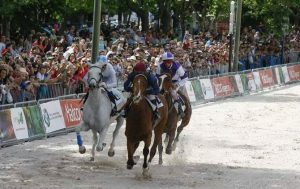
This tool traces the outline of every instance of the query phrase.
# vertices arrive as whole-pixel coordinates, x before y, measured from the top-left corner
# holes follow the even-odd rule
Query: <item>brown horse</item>
[[[184,117],[180,118],[172,100],[171,90],[175,87],[174,86],[172,82],[172,78],[170,74],[164,74],[160,76],[160,90],[161,90],[163,95],[164,95],[168,105],[168,119],[167,124],[164,131],[166,134],[165,143],[167,143],[166,152],[167,154],[171,154],[176,148],[177,143],[179,140],[179,136],[183,129],[185,127],[189,124],[192,112],[192,110],[191,105],[188,98],[180,91],[178,91],[178,93],[183,100],[185,104],[186,108],[184,112]],[[177,127],[177,123],[181,120],[182,120],[180,125]],[[175,137],[176,131],[177,128],[177,132],[176,139]]]
[[[133,165],[136,164],[133,156],[141,141],[145,142],[144,143],[143,153],[144,157],[143,170],[144,177],[148,172],[149,168],[148,166],[148,162],[150,163],[156,152],[157,147],[159,144],[159,153],[162,154],[162,136],[167,120],[167,113],[168,111],[165,98],[161,95],[159,96],[164,106],[159,109],[160,118],[155,121],[154,133],[155,135],[153,144],[151,148],[149,160],[147,158],[149,153],[149,149],[151,142],[153,126],[153,113],[152,109],[145,98],[146,96],[145,91],[148,85],[147,77],[143,74],[139,74],[135,76],[133,82],[133,86],[132,101],[129,109],[127,114],[125,134],[127,138],[127,145],[128,155],[127,168],[132,169]],[[160,164],[163,160],[159,160]]]

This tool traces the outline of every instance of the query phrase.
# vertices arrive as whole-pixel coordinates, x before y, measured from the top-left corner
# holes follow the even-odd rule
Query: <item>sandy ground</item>
[[[116,155],[112,158],[107,156],[107,148],[102,152],[97,153],[95,162],[89,162],[91,143],[91,132],[83,133],[88,152],[82,155],[77,152],[75,133],[26,143],[6,148],[0,149],[0,189],[25,189],[29,188],[40,189],[53,188],[87,189],[91,188],[100,189],[121,189],[160,188],[165,189],[169,188],[224,189],[295,189],[300,188],[300,114],[300,85],[292,85],[276,91],[241,97],[199,106],[194,108],[192,119],[188,127],[183,131],[181,140],[175,152],[171,155],[164,154],[164,162],[163,166],[157,165],[157,155],[150,169],[153,178],[145,180],[142,176],[142,158],[132,170],[126,170],[127,152],[123,126],[117,142]],[[107,143],[111,141],[112,127],[107,137]],[[138,154],[141,154],[142,145],[138,149]]]

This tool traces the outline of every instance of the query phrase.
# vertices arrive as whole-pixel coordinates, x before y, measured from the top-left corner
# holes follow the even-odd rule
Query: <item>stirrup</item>
[[[153,112],[153,116],[154,120],[157,120],[161,118],[160,114],[159,114],[158,110]]]
[[[110,115],[112,117],[116,115],[118,113],[116,108],[113,108]]]

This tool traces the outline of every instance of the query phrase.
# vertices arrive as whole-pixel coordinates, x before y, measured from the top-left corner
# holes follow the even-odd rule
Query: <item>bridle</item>
[[[137,102],[136,103],[140,101],[142,99],[143,95],[144,94],[141,94],[140,90],[139,93],[137,95],[133,96],[133,102]],[[148,82],[148,81],[147,77],[143,74],[138,74],[134,77],[134,81],[137,77],[142,76],[144,79],[145,77],[146,82]]]
[[[162,79],[160,86],[161,84],[160,89],[160,94],[165,95],[163,96],[170,95],[171,95],[171,92],[168,90],[163,89],[163,83],[165,79],[165,78],[169,77],[171,80],[171,76],[168,74],[164,74],[159,77]],[[174,104],[171,102],[168,108],[168,115],[170,114],[174,107]]]
[[[89,83],[93,80],[95,80],[96,82],[96,88],[99,88],[99,85],[103,77],[102,72],[102,68],[101,68],[98,66],[92,66],[89,68],[90,70],[94,68],[100,69],[101,72],[99,73],[100,77],[101,78],[97,81],[97,79],[93,77],[92,78],[88,78],[88,83]]]

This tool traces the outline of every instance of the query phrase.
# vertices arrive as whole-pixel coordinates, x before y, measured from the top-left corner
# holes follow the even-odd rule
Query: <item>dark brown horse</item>
[[[164,131],[166,134],[165,143],[167,143],[166,152],[167,154],[171,154],[176,148],[177,143],[179,140],[179,136],[183,129],[185,127],[188,125],[191,117],[192,111],[191,105],[189,99],[180,91],[178,91],[178,93],[183,100],[186,107],[184,113],[184,117],[180,119],[180,118],[172,100],[171,90],[175,87],[174,86],[172,82],[172,78],[170,74],[164,74],[160,76],[160,88],[162,92],[163,96],[164,95],[168,105],[168,119],[167,124]],[[181,120],[181,124],[177,127],[177,123]],[[176,130],[177,128],[177,134],[175,139]]]
[[[155,121],[154,133],[155,135],[153,144],[151,148],[149,160],[148,159],[149,149],[151,142],[153,126],[153,113],[152,109],[145,98],[145,91],[148,85],[148,81],[146,76],[142,74],[139,74],[134,77],[133,84],[132,102],[128,111],[126,122],[126,127],[125,134],[127,138],[127,145],[128,155],[127,168],[132,169],[133,165],[136,163],[133,156],[141,141],[145,142],[144,143],[143,154],[144,155],[143,172],[144,176],[148,174],[148,161],[150,163],[156,152],[157,147],[159,144],[159,153],[162,154],[162,136],[167,120],[167,114],[168,110],[167,108],[166,101],[163,95],[159,96],[164,106],[159,108],[160,118]],[[159,162],[163,162],[160,159]]]

